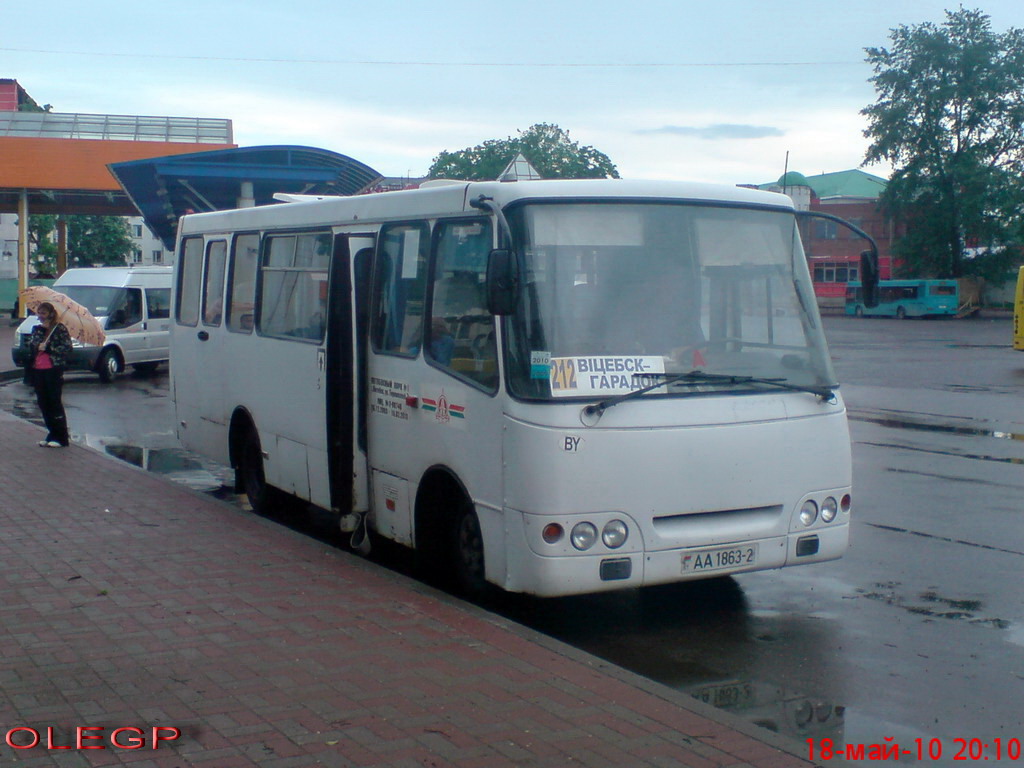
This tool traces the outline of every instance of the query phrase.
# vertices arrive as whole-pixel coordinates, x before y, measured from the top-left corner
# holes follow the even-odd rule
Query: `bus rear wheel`
[[[855,310],[855,313],[856,317],[861,318],[864,316],[864,310],[863,306],[858,305]]]
[[[907,315],[905,308],[899,305],[896,310],[896,318],[901,320],[906,319]]]

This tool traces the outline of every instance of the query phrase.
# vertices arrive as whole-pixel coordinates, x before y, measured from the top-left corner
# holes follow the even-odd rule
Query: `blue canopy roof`
[[[285,145],[253,147],[209,151],[139,160],[112,164],[108,167],[144,218],[147,224],[168,249],[173,249],[179,219],[183,214],[237,208],[251,186],[251,197],[255,205],[274,204],[274,193],[322,195],[350,195],[358,192],[382,177],[377,171],[347,156],[318,148]]]

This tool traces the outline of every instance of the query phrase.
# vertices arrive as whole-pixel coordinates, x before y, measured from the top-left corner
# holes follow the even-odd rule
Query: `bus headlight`
[[[838,505],[836,499],[832,497],[828,497],[823,502],[820,513],[822,521],[828,523],[836,518],[838,511]]]
[[[602,540],[606,547],[610,549],[615,549],[621,547],[626,541],[628,537],[628,528],[623,521],[617,519],[609,522],[605,525],[602,531]]]
[[[811,499],[805,501],[800,511],[799,516],[800,522],[805,526],[811,526],[815,521],[818,514],[818,505]]]
[[[573,547],[580,551],[585,551],[589,549],[596,543],[597,537],[597,530],[595,526],[588,522],[581,522],[574,526],[571,532],[570,539]]]

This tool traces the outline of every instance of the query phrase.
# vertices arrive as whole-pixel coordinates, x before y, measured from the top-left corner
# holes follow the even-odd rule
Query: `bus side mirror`
[[[872,249],[861,252],[860,260],[860,270],[863,302],[865,306],[870,308],[878,306],[879,301],[878,290],[879,277],[878,270],[878,252]]]
[[[518,303],[520,283],[520,277],[518,263],[515,253],[508,249],[494,249],[489,254],[486,279],[486,292],[487,308],[490,313],[496,316],[512,314]]]

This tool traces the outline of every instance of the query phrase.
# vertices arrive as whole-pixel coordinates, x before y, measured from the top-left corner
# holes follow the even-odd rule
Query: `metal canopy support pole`
[[[57,218],[57,232],[58,240],[57,245],[58,249],[57,256],[57,276],[62,275],[67,269],[67,218],[62,215]]]
[[[28,287],[28,232],[29,214],[28,195],[27,190],[23,190],[19,196],[18,230],[19,245],[18,254],[18,291],[23,290]],[[28,315],[25,307],[19,300],[18,305],[18,315],[23,318]]]
[[[235,205],[239,208],[255,207],[255,201],[254,185],[252,181],[243,181],[240,183],[239,194]]]

